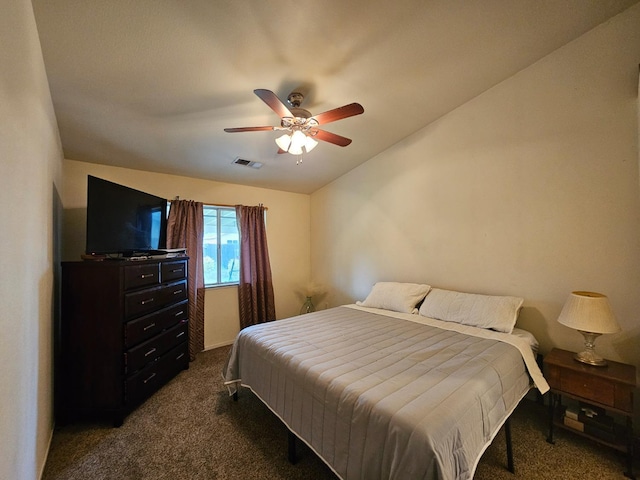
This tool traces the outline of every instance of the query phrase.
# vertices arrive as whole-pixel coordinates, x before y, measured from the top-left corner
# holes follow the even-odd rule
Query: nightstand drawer
[[[566,371],[562,371],[560,377],[560,390],[578,396],[586,398],[604,405],[615,406],[615,385],[607,380],[579,372],[572,372],[568,376]]]
[[[544,358],[545,376],[550,386],[556,393],[573,395],[589,402],[596,402],[602,406],[617,409],[620,413],[633,414],[633,395],[635,387],[636,371],[634,366],[612,361],[605,367],[588,366],[574,360],[572,352],[558,349],[554,349]]]

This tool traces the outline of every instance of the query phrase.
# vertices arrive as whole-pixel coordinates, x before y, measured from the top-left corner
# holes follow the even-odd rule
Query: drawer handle
[[[183,356],[184,358],[184,355],[186,354],[183,353],[179,354],[176,358],[176,360],[180,360]]]
[[[143,328],[143,331],[146,331],[151,328],[155,327],[156,324],[154,323],[152,323],[148,325]]]
[[[156,376],[156,373],[155,372],[151,374],[148,378],[143,381],[144,384],[148,383],[151,380]]]
[[[178,338],[185,334],[185,332],[183,331],[181,332],[179,332],[176,336],[176,338]]]
[[[179,290],[177,290],[173,292],[173,295],[176,295],[181,293],[184,291],[181,289]]]
[[[149,355],[155,353],[157,349],[155,347],[153,348],[147,352],[146,352],[144,356],[147,357]]]
[[[177,317],[184,314],[184,311],[183,310],[175,314],[176,318]]]
[[[143,300],[139,303],[142,305],[146,305],[144,304],[150,303],[154,301],[154,300],[153,296],[152,298],[144,300]]]
[[[141,274],[141,279],[150,278],[148,277],[153,277],[154,275],[154,273],[150,273],[146,274]]]
[[[183,272],[183,269],[179,268],[181,269],[175,269],[171,270],[171,273],[174,273]]]

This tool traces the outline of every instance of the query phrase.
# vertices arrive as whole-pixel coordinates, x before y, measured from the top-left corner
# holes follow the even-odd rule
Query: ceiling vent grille
[[[244,159],[237,157],[233,162],[233,163],[238,165],[250,167],[255,169],[259,169],[264,165],[260,162],[252,161]]]

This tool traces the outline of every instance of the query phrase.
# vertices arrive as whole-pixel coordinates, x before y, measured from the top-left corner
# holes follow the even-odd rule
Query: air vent
[[[233,161],[234,164],[238,164],[238,165],[250,167],[255,169],[259,169],[264,165],[260,162],[252,161],[244,159],[243,159],[239,157]]]

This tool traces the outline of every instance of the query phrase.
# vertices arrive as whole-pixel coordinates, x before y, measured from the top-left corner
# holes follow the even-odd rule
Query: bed
[[[544,394],[549,388],[534,358],[535,340],[529,333],[513,329],[522,300],[515,297],[493,297],[434,289],[426,285],[381,282],[376,284],[365,301],[246,328],[240,332],[233,345],[223,375],[230,394],[237,394],[238,385],[247,387],[280,418],[292,433],[304,442],[342,479],[471,479],[482,454],[523,397],[534,387]]]

